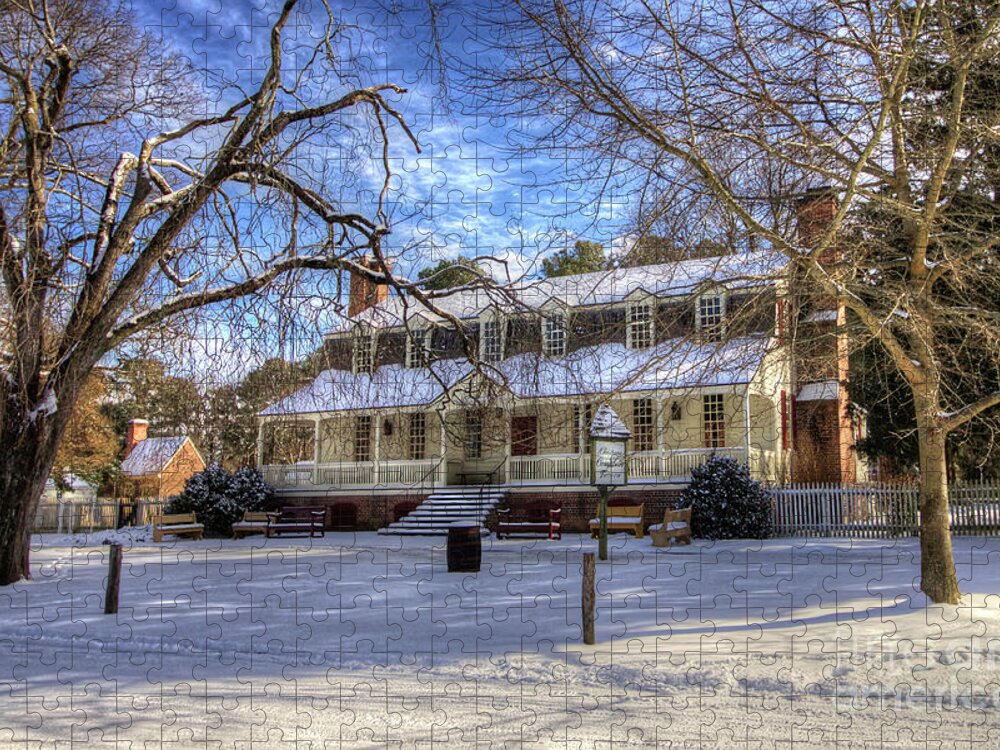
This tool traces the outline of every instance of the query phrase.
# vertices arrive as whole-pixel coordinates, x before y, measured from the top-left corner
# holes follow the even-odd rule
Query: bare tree
[[[139,28],[126,3],[113,0],[9,0],[0,7],[0,266],[3,274],[0,325],[0,585],[26,576],[29,528],[62,435],[88,375],[105,354],[152,326],[229,300],[264,294],[282,279],[343,270],[385,281],[381,241],[389,233],[386,203],[390,182],[390,134],[397,129],[415,146],[416,141],[392,102],[406,91],[393,83],[366,86],[353,74],[346,35],[362,31],[339,26],[330,15],[317,28],[313,18],[297,18],[296,0],[286,0],[274,15],[264,62],[249,92],[197,73]],[[353,179],[373,166],[377,176],[373,188]],[[311,23],[309,35],[286,34],[299,20]],[[367,252],[380,261],[373,266],[354,262]],[[204,80],[214,87],[211,101],[199,91]]]
[[[878,341],[910,388],[915,406],[920,456],[922,589],[933,601],[956,603],[960,595],[951,549],[945,445],[947,435],[1000,403],[998,320],[997,150],[1000,133],[996,67],[1000,50],[1000,4],[993,0],[702,0],[689,3],[619,3],[612,0],[519,0],[497,9],[499,47],[509,53],[510,66],[490,81],[493,101],[555,124],[540,138],[582,144],[621,183],[626,172],[651,205],[677,187],[679,175],[690,174],[698,191],[710,193],[749,233],[784,254],[817,294],[842,301],[853,342]],[[828,186],[840,199],[827,224],[805,243],[794,233],[787,209],[806,188]]]

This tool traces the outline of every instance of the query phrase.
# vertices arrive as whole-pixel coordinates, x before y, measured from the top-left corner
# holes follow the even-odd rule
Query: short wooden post
[[[608,497],[610,493],[610,488],[606,486],[599,486],[599,493],[599,556],[602,561],[608,560],[608,528],[607,524],[608,504]]]
[[[120,584],[122,553],[122,546],[119,544],[111,544],[110,549],[109,566],[108,571],[104,612],[106,614],[114,614],[118,612],[118,604]]]
[[[582,576],[582,614],[584,643],[590,645],[595,644],[595,557],[593,552],[583,553]]]

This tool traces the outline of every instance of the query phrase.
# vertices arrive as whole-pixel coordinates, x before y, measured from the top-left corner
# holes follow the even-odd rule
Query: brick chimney
[[[388,296],[389,288],[388,284],[378,283],[361,274],[355,273],[350,277],[348,316],[353,317],[366,310],[386,300]],[[359,264],[373,271],[380,271],[377,260],[373,257],[367,256],[360,260]],[[391,265],[387,264],[391,270]]]
[[[149,425],[148,420],[142,419],[133,419],[128,422],[127,427],[125,452],[126,456],[130,453],[136,445],[146,439]]]
[[[797,202],[796,212],[797,216],[797,230],[799,240],[803,246],[812,247],[818,244],[821,237],[831,223],[838,208],[837,196],[832,188],[828,186],[808,190]]]

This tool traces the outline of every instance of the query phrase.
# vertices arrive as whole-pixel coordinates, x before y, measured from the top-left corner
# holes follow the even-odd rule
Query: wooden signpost
[[[593,485],[597,486],[599,497],[599,558],[603,561],[608,560],[607,545],[607,523],[608,499],[614,488],[627,483],[627,442],[631,437],[631,432],[613,410],[606,403],[598,408],[590,428],[592,470],[591,475]]]

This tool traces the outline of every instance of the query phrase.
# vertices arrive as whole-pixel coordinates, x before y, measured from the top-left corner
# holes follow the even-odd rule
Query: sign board
[[[626,446],[624,440],[611,440],[595,438],[593,444],[593,484],[600,486],[620,486],[626,484]]]

